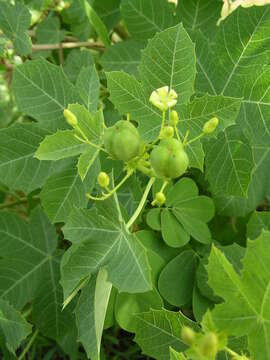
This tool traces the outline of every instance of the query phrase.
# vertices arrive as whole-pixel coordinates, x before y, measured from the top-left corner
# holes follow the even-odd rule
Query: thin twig
[[[51,50],[68,49],[78,48],[85,47],[93,49],[102,51],[106,49],[105,48],[103,44],[93,43],[86,41],[83,42],[67,42],[55,44],[33,44],[32,47],[32,51],[44,51]],[[7,47],[11,49],[13,48],[13,44],[8,44]]]

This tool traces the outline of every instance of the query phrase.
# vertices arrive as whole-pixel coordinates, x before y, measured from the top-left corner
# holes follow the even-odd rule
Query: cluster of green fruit
[[[206,122],[200,135],[194,139],[187,141],[188,132],[182,141],[178,131],[179,116],[177,112],[170,109],[177,104],[177,95],[175,91],[165,86],[153,92],[150,97],[150,102],[162,112],[162,120],[161,127],[158,138],[151,143],[146,144],[141,138],[138,130],[132,122],[128,119],[119,121],[111,127],[105,127],[104,134],[104,151],[108,153],[111,158],[115,160],[120,160],[124,162],[127,174],[121,182],[113,189],[109,189],[110,178],[108,174],[101,172],[98,177],[98,182],[101,187],[107,191],[102,197],[98,198],[92,197],[89,193],[89,198],[95,200],[103,200],[111,196],[136,170],[140,171],[151,178],[159,178],[163,180],[163,184],[161,189],[156,195],[155,199],[152,204],[160,206],[164,204],[166,199],[163,191],[167,184],[173,179],[179,178],[187,171],[189,164],[189,158],[185,150],[186,145],[215,130],[218,124],[218,119],[215,117]],[[64,114],[70,125],[76,128],[77,124],[73,114],[67,109]],[[170,113],[166,121],[166,116],[169,109]]]

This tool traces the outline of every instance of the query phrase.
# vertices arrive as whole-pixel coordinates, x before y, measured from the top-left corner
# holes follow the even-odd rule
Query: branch
[[[55,50],[64,49],[70,49],[84,47],[90,48],[95,50],[104,51],[105,49],[104,45],[95,43],[91,43],[91,42],[86,41],[84,42],[67,42],[55,44],[33,44],[32,47],[32,52],[39,51]],[[14,45],[10,44],[9,43],[8,48],[12,49]]]

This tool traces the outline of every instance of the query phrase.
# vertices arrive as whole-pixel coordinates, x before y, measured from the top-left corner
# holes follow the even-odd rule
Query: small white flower
[[[168,86],[164,86],[164,87],[158,89],[152,92],[152,93],[149,100],[151,103],[162,111],[165,111],[174,106],[177,104],[177,94],[172,88],[170,91]]]
[[[176,8],[178,5],[178,0],[168,0],[168,3],[171,3],[175,5]]]

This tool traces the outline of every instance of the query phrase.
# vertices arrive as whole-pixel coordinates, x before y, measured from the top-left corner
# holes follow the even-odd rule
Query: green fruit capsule
[[[196,334],[193,330],[193,329],[187,326],[183,326],[181,330],[181,338],[185,344],[191,346],[195,339],[196,335]]]
[[[64,112],[64,116],[67,122],[70,126],[75,127],[78,125],[78,121],[76,116],[71,111],[67,109],[65,109]]]
[[[155,202],[158,206],[162,206],[166,201],[166,198],[163,192],[158,192],[157,194],[156,192],[155,198]]]
[[[177,140],[173,138],[162,140],[159,145],[155,147],[151,154],[150,158],[152,167],[158,177],[163,178],[168,178],[173,179],[178,177],[185,173],[188,167],[189,163],[189,159],[183,147],[182,143]]]
[[[98,181],[98,183],[101,187],[105,188],[109,186],[110,179],[109,178],[108,174],[104,172],[100,172],[97,179]]]
[[[213,133],[218,125],[219,121],[217,117],[215,117],[211,119],[204,124],[203,129],[203,133],[207,135]]]
[[[169,121],[169,125],[174,126],[176,126],[178,124],[179,120],[178,114],[177,111],[174,110],[170,112]]]
[[[174,128],[171,126],[165,126],[162,132],[162,138],[172,138],[174,135]]]
[[[212,332],[209,332],[204,335],[200,344],[200,351],[203,356],[213,357],[216,356],[216,355],[218,351],[218,339],[216,334]]]
[[[129,122],[124,120],[119,120],[114,126],[110,127],[105,130],[104,139],[104,144],[105,148],[110,154],[114,159],[121,160],[127,162],[139,155],[140,151],[141,143],[140,136],[137,130],[133,124]]]

